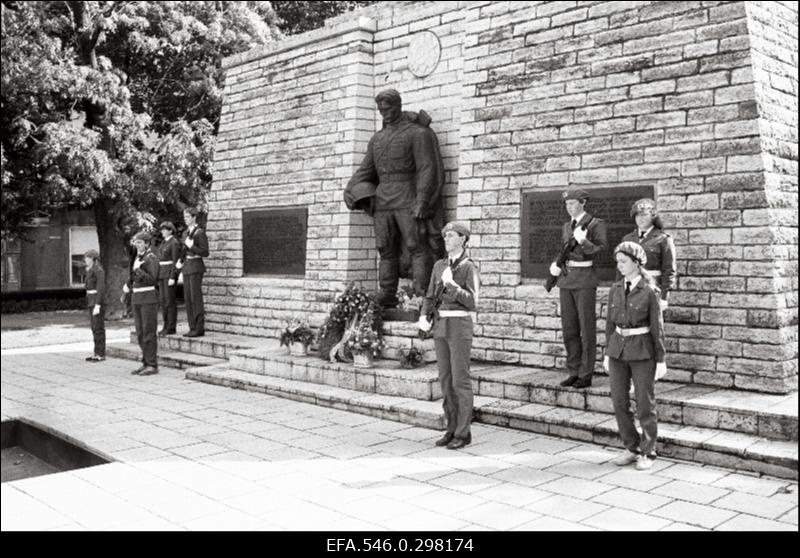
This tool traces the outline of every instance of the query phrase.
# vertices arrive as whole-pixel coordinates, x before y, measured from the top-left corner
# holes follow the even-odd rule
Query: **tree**
[[[277,39],[280,35],[270,2],[103,2],[74,1],[66,2],[2,2],[2,150],[0,154],[2,189],[2,233],[19,233],[26,213],[31,209],[50,210],[63,207],[93,207],[110,293],[109,302],[115,302],[127,271],[127,242],[134,230],[170,207],[201,203],[210,184],[213,142],[221,108],[222,58]]]
[[[271,2],[274,9],[280,19],[279,26],[282,31],[289,35],[305,32],[323,26],[325,19],[333,17],[342,13],[375,3],[374,1],[275,1]]]

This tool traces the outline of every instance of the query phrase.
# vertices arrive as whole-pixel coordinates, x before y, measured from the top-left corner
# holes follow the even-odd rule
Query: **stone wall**
[[[369,218],[346,211],[340,194],[378,124],[372,95],[391,86],[403,92],[405,109],[431,112],[447,165],[447,215],[471,222],[471,255],[479,262],[483,285],[472,354],[477,359],[551,368],[564,366],[557,293],[546,294],[540,282],[521,278],[521,192],[633,185],[653,186],[663,219],[679,250],[679,280],[667,311],[670,377],[675,380],[780,392],[796,388],[797,318],[797,9],[786,2],[387,2],[332,20],[325,28],[227,60],[226,99],[208,219],[213,256],[208,282],[210,328],[246,333],[273,332],[299,312],[319,325],[334,295],[349,279],[375,286],[376,257]],[[305,279],[251,278],[241,274],[241,208],[308,204],[310,236]],[[443,54],[434,72],[423,78],[412,76],[407,66],[409,41],[423,29],[438,34]],[[600,317],[605,315],[606,284],[598,291]]]

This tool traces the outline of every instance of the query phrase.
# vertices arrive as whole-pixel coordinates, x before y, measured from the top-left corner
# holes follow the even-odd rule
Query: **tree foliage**
[[[279,26],[282,31],[289,35],[305,32],[323,26],[325,19],[368,5],[375,3],[374,1],[272,1],[276,13],[280,19]]]

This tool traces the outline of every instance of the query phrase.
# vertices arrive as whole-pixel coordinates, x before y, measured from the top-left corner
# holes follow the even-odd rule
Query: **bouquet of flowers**
[[[398,289],[397,296],[398,296],[399,306],[403,311],[410,312],[419,312],[422,306],[424,299],[416,294],[410,285],[404,285]]]
[[[312,330],[306,322],[292,321],[282,332],[280,338],[280,345],[289,347],[293,343],[301,343],[303,346],[308,347],[314,339],[314,334]]]
[[[384,343],[379,333],[375,331],[370,327],[366,325],[366,321],[362,319],[352,335],[348,339],[346,343],[347,348],[354,354],[361,354],[368,353],[376,358],[380,356]]]
[[[407,348],[400,349],[398,359],[402,368],[415,368],[421,366],[423,363],[423,354],[418,347],[413,347],[405,349]]]
[[[352,282],[343,293],[337,296],[328,317],[319,332],[319,349],[321,358],[332,361],[339,360],[347,362],[352,361],[352,352],[348,344],[349,338],[353,336],[360,327],[372,329],[379,337],[382,326],[380,312],[373,296],[369,294]]]

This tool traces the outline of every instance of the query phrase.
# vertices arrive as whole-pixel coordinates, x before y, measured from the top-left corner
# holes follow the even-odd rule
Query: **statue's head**
[[[384,123],[392,123],[399,119],[402,113],[402,100],[399,92],[394,89],[387,89],[378,93],[375,98],[378,110],[383,118]]]

